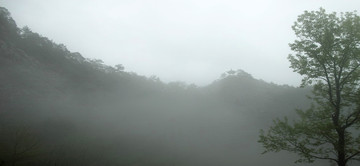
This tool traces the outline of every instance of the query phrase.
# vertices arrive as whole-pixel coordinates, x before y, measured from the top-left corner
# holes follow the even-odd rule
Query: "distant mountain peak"
[[[253,78],[251,74],[248,73],[241,69],[236,70],[230,69],[230,70],[220,75],[222,76],[220,78],[222,79],[228,77],[232,77],[232,76],[244,78]]]

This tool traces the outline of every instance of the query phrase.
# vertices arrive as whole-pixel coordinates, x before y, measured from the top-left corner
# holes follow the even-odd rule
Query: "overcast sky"
[[[299,85],[301,77],[290,69],[287,57],[291,52],[287,43],[294,42],[295,36],[291,28],[298,15],[307,10],[318,10],[321,6],[329,12],[340,12],[360,10],[360,0],[59,0],[0,0],[0,6],[6,7],[10,11],[18,26],[28,26],[35,32],[47,37],[57,43],[64,43],[71,52],[80,52],[84,57],[100,59],[109,65],[123,64],[126,71],[132,71],[145,76],[157,75],[163,81],[182,81],[199,85],[206,85],[219,78],[220,74],[231,69],[242,69],[259,79],[279,84]]]

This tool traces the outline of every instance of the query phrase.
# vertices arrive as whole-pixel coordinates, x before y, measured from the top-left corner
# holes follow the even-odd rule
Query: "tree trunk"
[[[346,166],[347,161],[345,157],[345,130],[343,129],[338,129],[338,150],[337,148],[338,154],[338,166]]]

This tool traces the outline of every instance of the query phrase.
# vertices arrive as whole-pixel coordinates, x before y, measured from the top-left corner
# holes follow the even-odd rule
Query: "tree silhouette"
[[[311,98],[314,102],[313,106],[307,110],[296,110],[301,119],[290,123],[286,117],[283,120],[277,119],[267,132],[261,131],[259,142],[266,148],[265,152],[273,151],[276,152],[283,150],[297,153],[300,157],[299,162],[312,162],[317,159],[321,159],[330,160],[336,162],[338,166],[344,166],[351,160],[360,160],[360,138],[358,130],[360,126],[360,67],[360,17],[353,12],[342,13],[338,15],[335,13],[327,14],[323,8],[318,11],[306,12],[300,15],[292,28],[298,38],[295,42],[290,44],[291,49],[297,53],[294,55],[289,55],[289,60],[293,69],[304,77],[302,81],[302,86],[313,85],[313,95]]]

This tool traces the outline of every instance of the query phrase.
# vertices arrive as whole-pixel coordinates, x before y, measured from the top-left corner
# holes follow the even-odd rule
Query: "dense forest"
[[[69,51],[65,45],[56,43],[34,32],[28,27],[18,28],[7,9],[0,7],[0,165],[72,166],[87,165],[101,166],[122,165],[132,166],[147,165],[165,166],[200,165],[294,165],[294,156],[283,153],[261,155],[263,148],[257,142],[260,129],[266,129],[274,118],[286,116],[293,118],[295,108],[307,108],[310,104],[306,96],[311,91],[306,88],[298,88],[286,85],[278,85],[253,78],[250,74],[242,70],[233,70],[227,71],[209,85],[201,87],[180,82],[163,83],[158,77],[145,77],[132,72],[125,72],[123,65],[110,66],[97,59],[89,59],[79,53]],[[320,165],[329,165],[329,163],[316,163]]]

